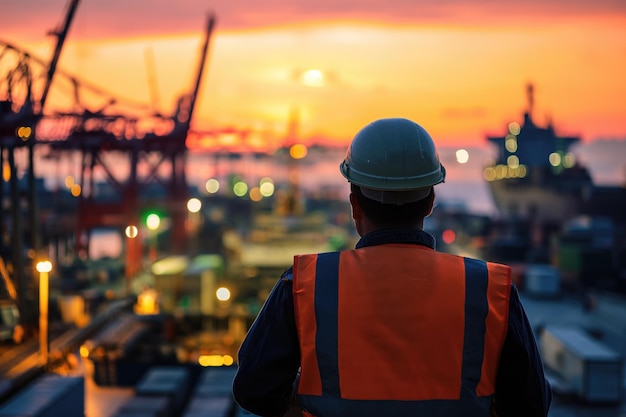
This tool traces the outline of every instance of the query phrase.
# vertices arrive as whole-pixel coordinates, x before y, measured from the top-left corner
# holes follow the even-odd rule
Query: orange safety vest
[[[420,245],[404,244],[388,244],[345,251],[295,256],[293,286],[295,315],[301,353],[301,374],[297,392],[299,403],[305,416],[331,417],[338,416],[488,416],[491,408],[500,353],[506,336],[512,273],[508,266],[442,253]]]

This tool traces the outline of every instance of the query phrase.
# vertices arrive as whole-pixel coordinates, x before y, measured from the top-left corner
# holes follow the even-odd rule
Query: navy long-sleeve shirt
[[[295,320],[290,267],[274,287],[241,346],[238,356],[238,370],[233,383],[233,393],[236,401],[243,408],[259,416],[275,417],[282,416],[288,411],[293,397],[293,388],[300,365],[299,344]],[[547,417],[552,397],[550,386],[545,378],[543,366],[532,329],[522,305],[516,287],[511,286],[508,329],[498,368],[494,404],[498,417],[522,416],[527,417]],[[419,229],[389,229],[370,233],[362,237],[355,248],[393,243],[406,243],[422,245],[435,249],[435,240],[431,235]]]

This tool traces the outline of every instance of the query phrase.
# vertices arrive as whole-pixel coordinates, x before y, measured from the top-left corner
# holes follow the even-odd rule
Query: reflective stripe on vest
[[[418,245],[394,244],[362,248],[357,250],[297,256],[294,263],[293,290],[302,366],[298,395],[301,406],[313,415],[320,417],[355,415],[373,416],[390,415],[398,416],[439,415],[488,416],[495,387],[497,365],[506,333],[511,280],[509,267],[437,252]]]

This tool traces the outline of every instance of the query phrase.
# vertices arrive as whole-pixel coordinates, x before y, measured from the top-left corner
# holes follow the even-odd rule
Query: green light
[[[246,183],[242,181],[238,181],[240,182],[235,183],[233,187],[233,192],[236,196],[241,197],[245,196],[248,190],[248,187]]]

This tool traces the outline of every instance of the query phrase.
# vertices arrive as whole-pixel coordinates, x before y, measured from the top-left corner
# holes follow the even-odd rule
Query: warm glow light
[[[218,180],[213,178],[211,179],[210,179],[206,182],[205,187],[208,193],[213,194],[217,193],[219,189],[220,185]]]
[[[52,265],[50,261],[41,261],[36,264],[36,270],[41,273],[46,273],[51,271],[52,269]]]
[[[456,238],[456,233],[453,231],[455,230],[447,229],[443,231],[442,235],[442,239],[446,244],[450,244],[454,242]]]
[[[213,366],[223,366],[224,362],[223,357],[222,355],[200,355],[198,359],[199,366],[200,365],[204,367]]]
[[[250,191],[250,192],[249,196],[251,200],[257,202],[261,200],[262,200],[263,196],[261,192],[259,187],[253,187]]]
[[[229,289],[225,287],[221,287],[216,290],[216,296],[219,301],[227,301],[231,298],[231,293]]]
[[[290,156],[294,159],[301,159],[307,156],[308,151],[307,147],[303,144],[295,144],[290,147]]]
[[[213,367],[226,366],[230,366],[235,362],[232,356],[227,354],[223,355],[215,354],[210,354],[208,355],[200,355],[198,359],[199,366],[207,367],[211,366]]]
[[[521,178],[522,178],[526,177],[527,173],[527,167],[524,165],[520,165],[519,168],[519,172],[518,176]]]
[[[196,213],[200,211],[202,206],[202,205],[201,201],[197,198],[192,198],[188,200],[187,204],[187,208],[190,213]]]
[[[512,155],[507,158],[507,163],[508,167],[513,168],[517,168],[519,165],[519,159],[516,155]]]
[[[17,129],[17,136],[23,141],[27,141],[30,137],[32,133],[32,128],[27,126],[22,126]]]
[[[502,179],[506,177],[507,175],[507,167],[508,166],[499,164],[495,168],[496,179]]]
[[[512,153],[516,152],[518,148],[517,139],[516,137],[512,135],[508,135],[505,140],[505,147],[508,151]]]
[[[125,228],[125,235],[129,238],[133,238],[137,237],[138,233],[138,229],[137,227],[133,225],[130,225]]]
[[[81,357],[86,358],[90,357],[89,356],[90,351],[88,347],[85,345],[81,345],[79,349],[79,353]]]
[[[469,153],[467,150],[463,149],[460,149],[456,151],[456,158],[458,163],[463,164],[467,163],[469,159]]]
[[[7,182],[10,180],[11,176],[11,172],[10,167],[9,165],[5,163],[2,168],[2,177],[5,182]]]
[[[554,152],[549,155],[549,161],[552,166],[556,167],[560,165],[561,165],[561,155],[558,153]]]
[[[302,76],[302,83],[307,86],[312,87],[323,87],[325,84],[325,78],[324,74],[321,70],[315,69],[311,69],[304,72]]]
[[[575,155],[572,153],[567,153],[564,155],[563,162],[563,166],[566,168],[571,168],[575,165],[576,161]]]
[[[518,122],[510,122],[508,128],[509,128],[509,132],[513,135],[519,135],[521,128]]]
[[[134,311],[138,314],[143,315],[151,315],[159,313],[158,294],[156,290],[152,288],[147,288],[137,295],[137,302],[134,307]]]
[[[264,182],[260,185],[259,190],[260,188],[260,192],[264,197],[268,197],[272,196],[275,190],[275,187],[273,183],[268,181],[269,182]]]
[[[80,195],[82,190],[80,185],[75,183],[76,184],[71,185],[70,190],[71,195],[75,197],[81,196]]]
[[[495,168],[491,167],[486,167],[483,172],[483,176],[485,179],[485,180],[490,182],[495,180],[496,178],[496,172]]]

